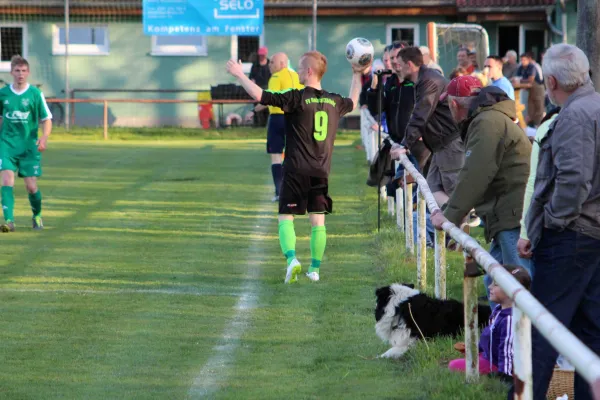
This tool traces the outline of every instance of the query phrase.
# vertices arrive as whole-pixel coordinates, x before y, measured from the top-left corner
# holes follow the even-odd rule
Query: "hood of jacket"
[[[470,106],[467,119],[460,124],[461,132],[461,136],[464,140],[470,124],[477,116],[483,112],[491,110],[497,111],[502,113],[509,117],[513,121],[517,119],[516,112],[516,105],[514,101],[510,99],[506,93],[500,88],[493,86],[489,86],[482,89]]]

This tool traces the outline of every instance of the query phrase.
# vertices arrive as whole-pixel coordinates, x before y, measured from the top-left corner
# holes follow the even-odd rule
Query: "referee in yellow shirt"
[[[267,126],[267,153],[271,155],[271,167],[275,189],[275,193],[274,202],[279,200],[279,194],[282,177],[282,168],[283,154],[285,146],[285,127],[284,112],[278,107],[268,106],[270,114]],[[275,92],[284,91],[290,89],[302,89],[304,86],[300,84],[298,74],[288,68],[289,63],[287,55],[283,53],[276,53],[271,57],[270,64],[271,76],[268,83],[268,90]],[[254,109],[257,111],[263,110],[265,106],[259,105]]]

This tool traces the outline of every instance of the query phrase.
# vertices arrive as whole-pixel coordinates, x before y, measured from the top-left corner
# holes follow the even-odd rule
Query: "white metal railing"
[[[579,374],[590,384],[600,382],[600,357],[587,347],[561,323],[485,250],[475,240],[452,223],[446,220],[442,226],[444,233],[436,231],[435,248],[435,296],[444,299],[446,294],[445,263],[445,232],[464,248],[466,263],[472,260],[484,269],[514,302],[513,312],[514,354],[513,376],[515,380],[515,399],[532,399],[531,322],[558,352],[569,360]],[[465,275],[464,283],[465,327],[465,339],[467,367],[466,378],[469,383],[478,380],[478,338],[476,278]],[[405,168],[404,190],[405,200],[403,211],[405,215],[404,226],[397,226],[405,231],[407,253],[413,254],[414,246],[412,220],[412,185],[407,183],[406,177],[410,175],[418,184],[420,203],[425,202],[431,214],[441,212],[424,178],[404,154],[399,161]],[[423,241],[426,229],[423,207],[421,204],[418,213],[417,223],[418,239],[418,255],[417,276],[422,290],[426,288],[426,254]],[[371,130],[373,118],[367,110],[361,110],[361,121],[368,121],[360,126]],[[371,131],[360,134],[376,137],[377,133]],[[397,207],[397,214],[401,214],[401,209]]]

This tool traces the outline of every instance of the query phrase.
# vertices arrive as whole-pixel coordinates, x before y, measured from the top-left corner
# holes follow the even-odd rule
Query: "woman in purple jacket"
[[[479,344],[479,374],[488,374],[495,372],[505,375],[512,376],[513,360],[513,341],[512,318],[512,301],[501,288],[493,281],[489,287],[489,300],[498,304],[492,313],[490,320],[490,324],[482,331]],[[528,272],[523,267],[514,265],[504,265],[504,268],[509,272],[529,291],[531,284],[531,278]],[[449,364],[449,369],[455,371],[465,371],[466,365],[466,359],[454,359]]]

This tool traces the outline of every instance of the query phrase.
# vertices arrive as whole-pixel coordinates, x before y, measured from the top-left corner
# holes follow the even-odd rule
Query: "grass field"
[[[59,133],[44,157],[44,177],[39,184],[44,195],[44,232],[31,232],[27,197],[20,181],[16,191],[17,232],[0,237],[0,399],[383,399],[504,399],[504,385],[484,377],[478,385],[464,385],[462,376],[447,372],[447,360],[456,357],[452,338],[421,344],[398,362],[373,358],[388,349],[374,334],[374,289],[394,281],[415,281],[414,261],[403,257],[403,240],[386,217],[381,234],[376,233],[376,190],[367,187],[364,153],[354,147],[357,134],[341,134],[335,150],[331,188],[336,213],[327,220],[328,245],[319,283],[311,284],[306,278],[294,285],[284,286],[284,262],[277,239],[276,206],[271,202],[272,184],[263,140],[246,138],[257,133],[234,133],[219,140],[148,138],[134,131],[121,131],[121,140],[98,141],[94,132],[84,141]],[[296,221],[297,248],[301,261],[309,261],[309,224],[305,217]],[[448,275],[450,296],[461,297],[461,268],[459,255],[453,255]]]

